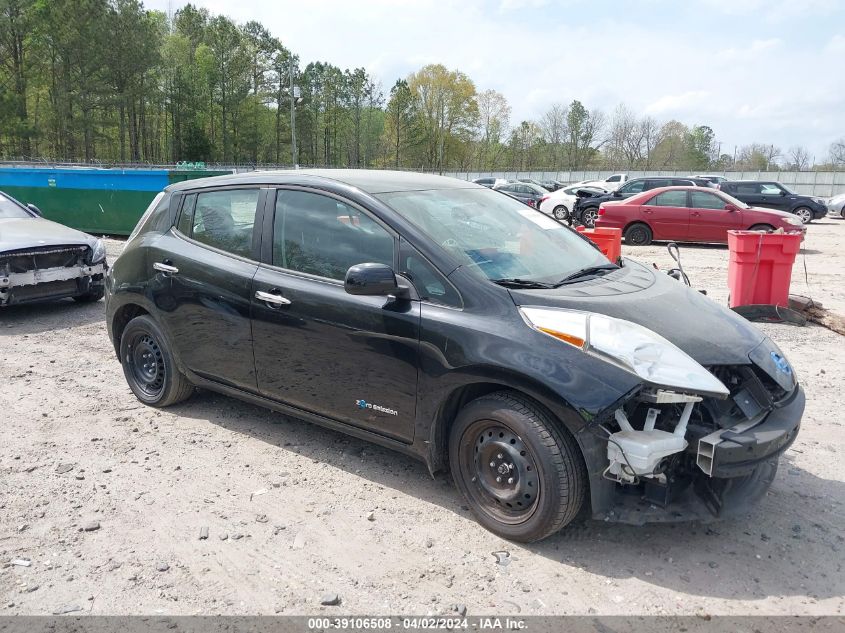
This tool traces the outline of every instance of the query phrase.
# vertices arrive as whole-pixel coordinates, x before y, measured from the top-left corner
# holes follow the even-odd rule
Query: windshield
[[[1,194],[0,195],[0,219],[25,218],[31,218],[33,216],[15,201]]]
[[[459,261],[461,266],[473,267],[491,280],[516,279],[552,283],[587,267],[609,265],[608,260],[580,236],[553,219],[513,199],[490,190],[471,188],[383,193],[376,196],[425,233]]]

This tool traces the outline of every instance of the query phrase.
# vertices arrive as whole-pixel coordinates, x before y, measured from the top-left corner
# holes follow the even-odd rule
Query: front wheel
[[[594,228],[596,219],[598,218],[598,207],[586,207],[581,213],[581,222],[585,227],[590,228]]]
[[[568,211],[566,207],[561,204],[553,209],[553,214],[554,218],[560,221],[565,221],[568,215]]]
[[[79,295],[73,297],[74,301],[81,303],[93,303],[99,301],[104,298],[105,290],[103,286],[99,286],[83,294]]]
[[[449,440],[449,462],[454,481],[481,525],[501,537],[518,542],[531,542],[540,540],[556,532],[576,518],[585,500],[587,488],[587,475],[582,456],[574,439],[542,410],[526,399],[514,393],[501,391],[476,399],[462,409],[451,430]]]
[[[145,404],[157,407],[166,407],[184,400],[192,394],[194,387],[178,369],[163,333],[153,319],[144,314],[131,320],[124,329],[120,341],[120,358],[126,380],[130,388],[139,400]]]
[[[760,231],[771,232],[775,230],[773,226],[766,224],[757,224],[752,226],[749,230],[752,231]]]
[[[801,219],[804,224],[809,224],[813,219],[813,214],[812,210],[806,207],[799,207],[792,212]]]

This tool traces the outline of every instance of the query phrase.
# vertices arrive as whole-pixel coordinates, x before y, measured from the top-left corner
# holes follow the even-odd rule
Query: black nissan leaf
[[[161,408],[188,399],[195,386],[220,392],[402,451],[425,461],[432,473],[447,469],[480,523],[500,536],[518,541],[541,540],[580,516],[629,523],[717,518],[745,510],[766,492],[777,471],[779,456],[796,438],[805,402],[794,371],[774,342],[742,318],[666,275],[628,258],[613,264],[585,238],[544,214],[480,185],[432,175],[378,171],[305,171],[244,173],[170,185],[141,220],[107,276],[107,328],[130,388],[141,402]]]

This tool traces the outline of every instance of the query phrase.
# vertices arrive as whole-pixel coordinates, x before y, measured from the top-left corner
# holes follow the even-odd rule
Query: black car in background
[[[287,172],[253,172],[171,184],[140,221],[106,278],[106,326],[130,389],[144,405],[162,407],[185,401],[197,385],[384,445],[423,460],[432,473],[447,469],[480,524],[502,537],[519,541],[542,540],[579,516],[634,523],[714,518],[745,511],[765,494],[776,474],[779,456],[796,439],[805,403],[803,391],[782,352],[762,331],[733,312],[655,269],[628,259],[612,264],[587,240],[559,222],[504,195],[465,181],[426,174],[360,170],[300,170]]]
[[[568,185],[556,180],[550,180],[548,181],[540,181],[540,185],[546,189],[551,192],[556,191]]]
[[[603,202],[621,200],[642,192],[661,187],[674,186],[690,186],[713,187],[712,183],[706,179],[687,177],[642,177],[629,180],[617,189],[605,195],[579,196],[572,211],[576,224],[582,224],[587,227],[593,227],[598,214],[599,207]]]
[[[824,217],[827,213],[826,201],[822,198],[815,197],[798,194],[779,182],[771,181],[746,181],[727,181],[719,184],[720,190],[752,206],[768,208],[796,214],[806,225],[813,220]]]
[[[494,186],[493,190],[500,192],[509,196],[515,198],[528,205],[536,208],[539,204],[540,199],[544,196],[548,195],[549,191],[542,187],[528,182],[517,181]]]
[[[516,180],[519,182],[531,184],[546,190],[547,194],[551,190],[543,183],[534,179],[530,178],[520,178]]]

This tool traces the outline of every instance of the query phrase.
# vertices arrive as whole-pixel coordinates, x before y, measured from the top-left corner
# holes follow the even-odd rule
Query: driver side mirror
[[[780,195],[783,196],[787,196],[788,194],[788,192],[784,190],[780,190]]]
[[[620,198],[622,197],[622,193],[620,191],[616,190],[614,190],[612,194],[612,197]]]
[[[344,284],[345,291],[349,294],[363,296],[379,296],[396,295],[399,289],[393,269],[385,264],[375,263],[364,263],[350,266],[346,274]]]
[[[26,206],[29,210],[36,214],[37,216],[42,217],[43,215],[40,209],[35,205],[29,202]]]
[[[730,203],[726,203],[723,208],[725,211],[730,212],[736,212],[738,208],[734,205]]]

